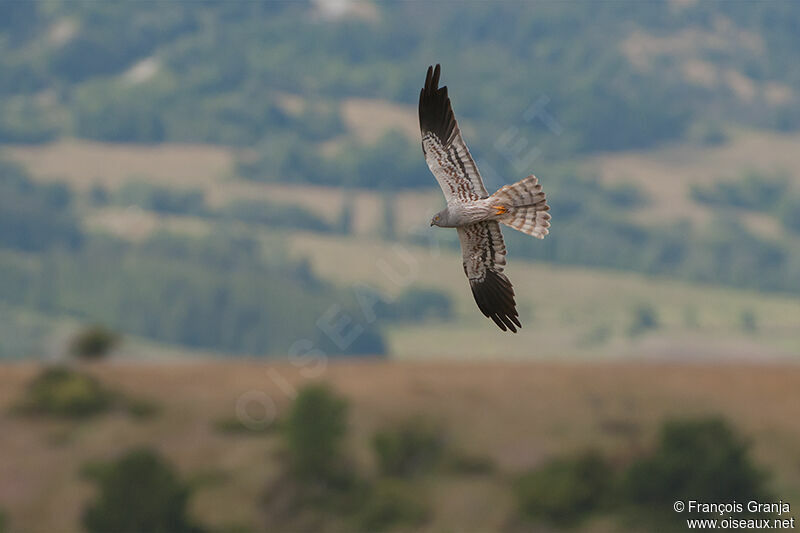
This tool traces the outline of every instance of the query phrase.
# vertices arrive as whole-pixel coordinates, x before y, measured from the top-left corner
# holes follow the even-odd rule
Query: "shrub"
[[[628,330],[629,336],[636,336],[659,327],[659,322],[657,312],[652,306],[643,304],[635,308],[633,312],[633,318]]]
[[[294,228],[320,232],[332,232],[332,226],[323,218],[313,211],[298,205],[288,205],[279,203],[256,200],[236,200],[217,211],[223,219],[241,221],[247,223],[279,228]]]
[[[127,399],[125,409],[133,417],[139,419],[146,419],[151,418],[159,414],[161,407],[152,401],[140,399]]]
[[[576,457],[564,459],[554,459],[541,467],[520,477],[515,483],[514,490],[521,514],[525,518],[543,520],[561,526],[573,525],[601,507],[604,497],[611,486],[611,470],[602,457],[593,452],[587,452]]]
[[[639,507],[645,506],[649,511],[646,515],[668,523],[680,518],[671,512],[672,503],[677,500],[693,500],[709,502],[745,502],[749,500],[769,501],[765,487],[766,475],[754,466],[748,454],[748,446],[722,418],[707,418],[705,419],[668,421],[662,428],[659,441],[654,452],[631,465],[623,477],[620,490],[624,500]]]
[[[800,234],[800,197],[796,196],[791,196],[782,202],[779,212],[780,219],[785,228],[796,234]]]
[[[418,489],[395,481],[388,481],[384,480],[376,485],[361,509],[357,520],[360,529],[367,532],[379,532],[403,526],[410,529],[417,527],[424,523],[430,515],[430,509],[425,499],[420,496]]]
[[[687,133],[687,139],[697,144],[704,146],[717,146],[723,144],[727,141],[728,137],[722,125],[717,122],[709,121],[698,121],[691,125]]]
[[[432,422],[419,418],[414,418],[402,423],[399,427],[381,430],[374,435],[372,443],[376,456],[379,470],[382,474],[390,476],[407,477],[428,471],[441,461],[444,450],[444,439],[440,430]]]
[[[70,249],[78,249],[84,240],[77,217],[71,207],[71,194],[68,188],[62,184],[41,185],[32,181],[24,169],[18,165],[0,160],[0,246],[31,252],[44,250],[55,247],[64,247]]]
[[[450,452],[446,458],[446,468],[451,472],[466,475],[478,475],[487,474],[495,470],[495,465],[491,458],[486,456],[468,454],[461,452]]]
[[[101,325],[93,325],[85,328],[76,334],[71,341],[69,350],[72,355],[81,359],[94,360],[105,357],[119,342],[120,338],[118,334],[111,330]]]
[[[396,204],[396,200],[391,194],[385,193],[382,199],[382,223],[380,231],[382,238],[388,240],[395,240],[397,236],[396,219],[397,221]]]
[[[147,449],[132,450],[114,463],[99,470],[94,474],[101,490],[98,499],[86,509],[83,515],[83,523],[89,533],[137,533],[145,531],[156,533],[180,533],[199,532],[203,530],[192,523],[187,515],[189,488],[181,482],[172,468],[156,453]]]
[[[746,209],[757,211],[773,211],[785,196],[789,186],[789,179],[783,175],[764,175],[751,171],[744,174],[737,181],[721,180],[709,186],[699,185],[694,185],[691,190],[692,198],[699,203],[719,207],[728,207]]]
[[[350,235],[353,231],[353,218],[354,208],[351,190],[345,190],[345,197],[335,225],[336,232],[346,235]]]
[[[142,181],[130,181],[121,187],[115,196],[116,203],[125,206],[135,205],[143,209],[151,210],[159,213],[185,215],[204,215],[206,211],[205,195],[202,190],[179,190],[149,184]]]
[[[89,193],[89,197],[90,201],[93,206],[105,206],[109,204],[110,198],[109,191],[102,184],[96,183],[91,188]]]
[[[381,301],[377,307],[377,313],[382,318],[399,321],[423,321],[431,319],[444,320],[452,318],[453,312],[452,300],[449,294],[440,290],[420,287],[412,287],[402,293],[392,302]]]
[[[746,309],[741,312],[740,319],[740,325],[742,330],[747,333],[755,333],[758,329],[758,321],[756,313],[751,309]]]
[[[339,474],[339,465],[341,465],[342,443],[346,431],[347,417],[347,402],[325,385],[315,384],[307,386],[300,391],[292,406],[286,421],[285,431],[292,471],[301,478],[310,479],[330,479]]]
[[[86,417],[106,411],[111,407],[115,398],[113,394],[102,386],[95,378],[66,368],[56,367],[46,369],[28,385],[23,399],[19,406],[19,410],[26,413],[51,415],[66,417]]]

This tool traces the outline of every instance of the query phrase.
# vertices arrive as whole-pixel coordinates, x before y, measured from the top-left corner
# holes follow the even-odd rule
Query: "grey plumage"
[[[446,87],[439,87],[440,65],[428,68],[425,84],[420,94],[419,115],[423,152],[428,166],[441,187],[448,206],[431,219],[431,226],[457,228],[462,250],[463,266],[478,307],[484,315],[491,319],[504,331],[516,332],[521,326],[511,283],[503,272],[506,261],[506,249],[499,222],[541,239],[549,233],[549,207],[536,177],[530,176],[512,185],[505,186],[490,196],[486,190],[476,165],[463,139],[454,115]]]

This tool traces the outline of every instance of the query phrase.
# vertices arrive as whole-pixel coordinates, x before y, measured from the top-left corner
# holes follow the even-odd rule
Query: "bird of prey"
[[[476,165],[465,143],[453,113],[446,86],[439,88],[440,65],[428,68],[425,84],[420,93],[419,116],[423,151],[427,165],[443,191],[447,206],[432,218],[431,226],[457,229],[462,250],[464,270],[479,310],[502,330],[516,332],[521,326],[511,283],[503,271],[506,264],[506,249],[499,223],[504,224],[541,240],[548,234],[550,215],[544,192],[536,177],[531,175],[512,185],[506,185],[492,195],[488,194]]]

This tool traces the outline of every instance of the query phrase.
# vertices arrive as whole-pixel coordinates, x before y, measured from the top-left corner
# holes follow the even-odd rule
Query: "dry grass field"
[[[425,482],[436,511],[429,525],[420,531],[498,531],[514,513],[509,478],[551,456],[594,447],[622,462],[636,450],[647,448],[664,417],[722,414],[752,442],[755,461],[774,472],[773,489],[785,501],[800,501],[800,471],[796,453],[800,446],[800,371],[797,365],[508,362],[397,362],[331,361],[320,376],[348,399],[351,405],[349,447],[365,475],[373,468],[367,442],[375,429],[418,413],[441,422],[455,448],[491,459],[496,471],[468,478],[445,473]],[[283,413],[294,391],[307,382],[307,369],[285,364],[239,361],[200,360],[195,362],[162,364],[110,362],[89,369],[105,384],[130,395],[156,402],[161,410],[153,419],[135,419],[123,413],[103,415],[78,423],[21,417],[8,412],[39,367],[32,364],[0,366],[0,506],[9,512],[11,532],[77,532],[81,509],[93,494],[93,488],[78,474],[86,462],[113,458],[133,446],[152,445],[168,457],[186,479],[202,479],[192,500],[192,513],[206,524],[220,529],[238,527],[240,531],[262,531],[258,506],[266,486],[280,471],[278,434],[255,435],[219,433],[214,422],[234,416],[238,397],[249,391],[265,391]]]
[[[233,153],[229,149],[207,145],[146,145],[105,143],[80,140],[63,140],[51,144],[27,146],[18,145],[5,148],[4,155],[24,165],[35,178],[50,181],[65,181],[78,190],[85,190],[97,183],[113,189],[132,179],[142,180],[170,187],[204,187],[233,172]]]

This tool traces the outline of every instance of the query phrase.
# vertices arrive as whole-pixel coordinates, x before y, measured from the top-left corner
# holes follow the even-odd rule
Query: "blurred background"
[[[185,1],[5,0],[0,12],[0,532],[353,531],[684,531],[687,519],[728,515],[673,512],[674,500],[800,502],[800,62],[800,5],[790,2],[555,2]],[[506,229],[509,264],[524,327],[518,335],[504,334],[478,312],[464,277],[456,233],[428,226],[444,200],[420,153],[416,105],[428,64],[441,63],[456,115],[490,192],[535,172],[547,193],[553,216],[551,234],[542,242]],[[789,519],[789,513],[731,514]]]

